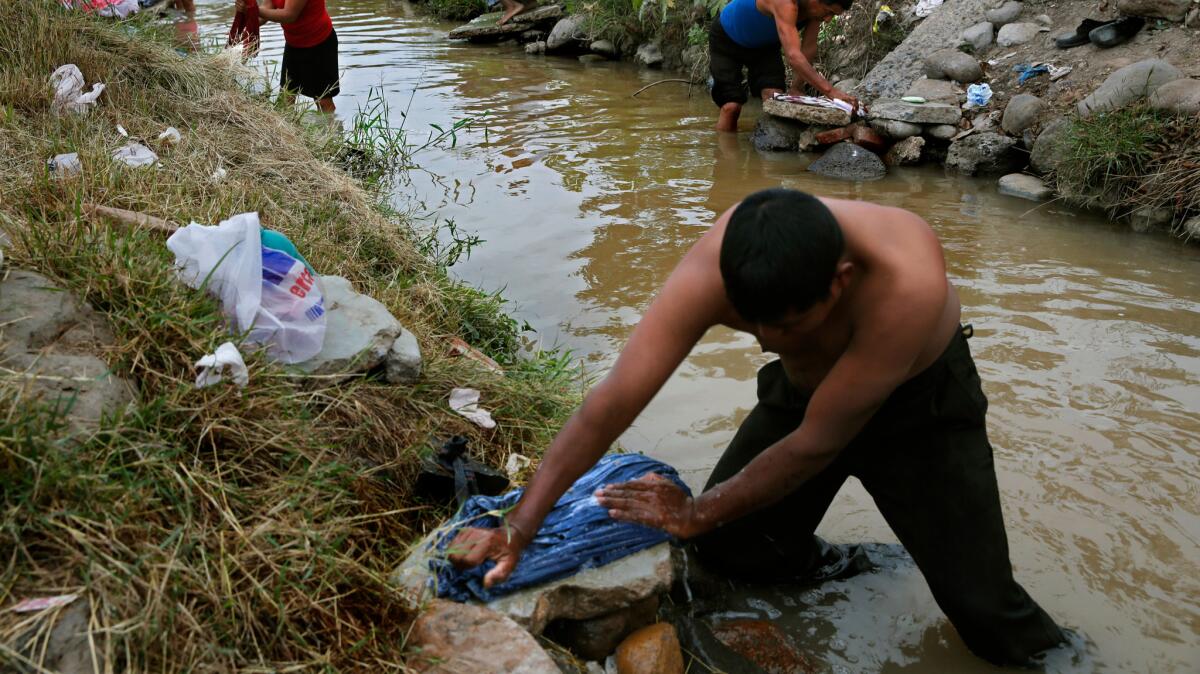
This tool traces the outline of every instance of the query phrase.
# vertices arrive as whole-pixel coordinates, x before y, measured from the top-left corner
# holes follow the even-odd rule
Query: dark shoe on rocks
[[[1098,27],[1089,32],[1088,37],[1091,42],[1102,48],[1108,48],[1124,43],[1137,33],[1145,25],[1145,20],[1141,17],[1123,17],[1117,20]]]
[[[1090,41],[1089,36],[1090,32],[1111,22],[1100,21],[1091,19],[1084,19],[1074,33],[1070,33],[1062,35],[1056,38],[1055,43],[1058,48],[1063,49],[1067,49],[1086,44]]]

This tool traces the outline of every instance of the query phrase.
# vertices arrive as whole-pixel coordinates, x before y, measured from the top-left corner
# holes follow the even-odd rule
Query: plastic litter
[[[167,145],[173,145],[179,143],[182,138],[180,132],[174,127],[169,127],[161,133],[155,139],[162,142]]]
[[[514,479],[526,468],[533,462],[529,458],[517,453],[511,453],[508,458],[505,464],[505,471],[510,478]]]
[[[47,160],[47,169],[56,178],[63,178],[72,177],[78,175],[82,172],[82,164],[77,153],[67,153],[65,154],[59,154]]]
[[[19,613],[35,612],[67,605],[78,599],[78,595],[74,594],[67,594],[57,596],[37,598],[28,598],[24,599],[10,609],[13,611]]]
[[[227,177],[228,173],[226,169],[222,167],[218,167],[209,178],[211,183],[218,184],[221,182]]]
[[[877,13],[875,20],[872,27],[872,32],[878,33],[880,23],[885,25],[893,21],[895,17],[894,11],[887,5],[882,5]]]
[[[503,368],[493,359],[471,346],[460,338],[452,336],[448,338],[449,346],[448,353],[453,356],[459,356],[467,358],[483,365],[487,369],[499,373],[503,372]]]
[[[598,567],[671,539],[667,532],[637,524],[613,520],[595,498],[594,492],[602,486],[634,480],[649,473],[659,473],[690,493],[671,466],[642,455],[632,454],[610,454],[601,458],[598,464],[578,479],[558,501],[534,536],[508,580],[491,588],[483,588],[483,577],[495,565],[490,560],[472,569],[457,570],[442,554],[433,556],[429,563],[435,577],[437,595],[460,601],[478,600],[488,601],[522,589],[572,575],[579,570]],[[436,550],[444,553],[461,527],[495,528],[501,525],[502,514],[516,504],[524,490],[518,489],[496,497],[477,496],[469,499],[447,528],[433,543]]]
[[[922,18],[928,17],[930,15],[939,7],[943,4],[943,0],[920,0],[914,9],[915,16]]]
[[[917,104],[923,104],[927,102],[925,98],[917,96],[902,96],[901,100],[908,103]]]
[[[218,347],[214,353],[205,355],[195,363],[195,367],[200,368],[196,381],[196,388],[203,388],[220,382],[227,376],[231,377],[233,381],[238,387],[243,388],[247,385],[249,380],[247,367],[237,347],[231,342],[226,341]]]
[[[1051,71],[1048,65],[1039,63],[1033,64],[1019,64],[1012,67],[1013,72],[1019,73],[1018,81],[1018,85],[1022,85],[1028,80],[1042,74],[1047,74]]]
[[[123,163],[128,166],[135,167],[145,167],[155,165],[158,161],[158,156],[153,150],[138,142],[130,140],[127,144],[114,151],[112,155],[113,160]]]
[[[456,388],[451,391],[449,402],[449,406],[453,410],[482,428],[488,429],[495,428],[496,423],[492,418],[489,411],[478,406],[481,394],[478,390],[470,388]]]
[[[993,93],[988,83],[981,83],[979,84],[972,84],[968,86],[967,93],[967,105],[974,107],[982,107],[988,105]]]
[[[56,116],[68,112],[79,114],[86,114],[90,106],[94,105],[105,88],[104,83],[94,83],[90,92],[84,93],[85,80],[79,68],[73,64],[66,64],[55,70],[51,75],[49,80],[50,84],[55,90],[54,99],[51,106],[52,111]]]
[[[322,294],[314,276],[303,263],[285,252],[262,246],[258,213],[243,213],[212,227],[193,223],[173,234],[167,241],[167,246],[175,255],[179,276],[189,287],[206,289],[221,300],[223,310],[235,331],[247,333],[246,342],[266,345],[269,357],[287,363],[302,362],[316,355],[322,347],[326,326],[326,320]]]
[[[1047,64],[1050,73],[1051,81],[1055,81],[1069,74],[1074,68],[1070,66],[1056,66],[1052,64]]]
[[[133,14],[138,12],[142,7],[138,0],[62,0],[63,7],[79,9],[85,12],[109,18],[124,19]]]

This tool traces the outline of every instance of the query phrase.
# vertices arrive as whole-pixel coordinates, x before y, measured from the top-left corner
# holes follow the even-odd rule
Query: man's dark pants
[[[977,655],[998,664],[1028,664],[1033,655],[1064,642],[1064,634],[1013,578],[990,445],[984,428],[987,401],[964,335],[958,331],[948,348],[934,364],[896,390],[862,430],[828,467],[778,503],[718,529],[695,542],[702,560],[716,571],[756,581],[802,580],[822,565],[823,542],[812,534],[839,489],[850,474],[859,479],[924,576],[936,600],[969,648]],[[778,360],[763,366],[758,375],[758,402],[715,467],[706,490],[736,474],[760,452],[799,427],[809,398],[791,385]]]
[[[713,78],[712,98],[718,107],[730,102],[744,104],[747,100],[747,83],[752,94],[757,98],[763,89],[784,89],[786,85],[786,76],[779,45],[773,45],[761,48],[749,48],[739,45],[724,31],[718,14],[711,23],[709,35],[710,72]],[[747,78],[743,79],[743,66],[747,71]]]

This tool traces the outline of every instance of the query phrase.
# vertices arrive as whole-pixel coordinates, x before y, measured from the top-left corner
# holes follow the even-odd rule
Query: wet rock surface
[[[650,42],[640,45],[637,49],[635,55],[635,61],[643,66],[651,68],[661,68],[664,62],[664,56],[658,42]]]
[[[1031,175],[1021,174],[1011,174],[1001,177],[998,183],[998,190],[1000,194],[1008,195],[1033,201],[1041,201],[1051,198],[1055,192],[1040,179]]]
[[[613,612],[586,620],[558,620],[548,625],[544,633],[546,637],[567,648],[577,656],[586,660],[603,661],[631,633],[655,622],[659,605],[659,597],[655,595]]]
[[[469,672],[476,674],[559,674],[559,667],[541,647],[534,638],[510,619],[484,607],[438,600],[431,603],[416,620],[409,635],[409,643],[415,652],[409,659],[409,664],[419,672],[435,672],[441,674],[456,672]]]
[[[558,5],[544,5],[518,15],[504,25],[495,25],[504,12],[493,12],[484,14],[464,25],[451,30],[448,37],[452,39],[481,40],[495,39],[512,34],[518,34],[530,29],[531,25],[544,21],[549,21],[562,16],[562,8]]]
[[[751,142],[756,149],[763,152],[786,151],[798,150],[799,140],[807,127],[801,123],[785,118],[767,114],[759,116],[754,129],[750,137]]]
[[[925,144],[925,140],[919,136],[913,136],[900,141],[894,144],[887,152],[884,158],[885,165],[896,166],[914,164],[920,161],[922,150]]]
[[[863,181],[880,179],[886,175],[887,170],[881,159],[872,152],[852,143],[845,142],[834,145],[808,167],[809,171],[828,177],[846,180]]]
[[[983,132],[973,134],[953,142],[950,146],[945,163],[947,168],[967,175],[983,175],[1008,173],[1019,168],[1022,160],[1013,151],[1016,140],[994,132]]]
[[[790,636],[770,621],[749,619],[740,619],[716,623],[712,628],[713,635],[734,652],[751,662],[767,674],[812,674],[819,671],[815,664],[805,657],[795,645]]]
[[[672,625],[668,623],[659,623],[641,629],[633,633],[620,644],[615,656],[617,674],[683,674],[684,668],[682,653],[679,640]]]

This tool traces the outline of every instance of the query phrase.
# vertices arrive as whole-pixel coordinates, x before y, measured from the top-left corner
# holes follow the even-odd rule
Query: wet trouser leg
[[[848,475],[847,462],[840,457],[794,492],[775,504],[727,524],[695,541],[696,552],[707,567],[730,576],[757,581],[803,580],[826,561],[827,547],[813,533],[834,497]],[[706,490],[734,475],[762,451],[796,429],[803,417],[808,400],[788,384],[780,362],[776,361],[762,368],[758,377],[758,402],[741,426],[710,476]]]

